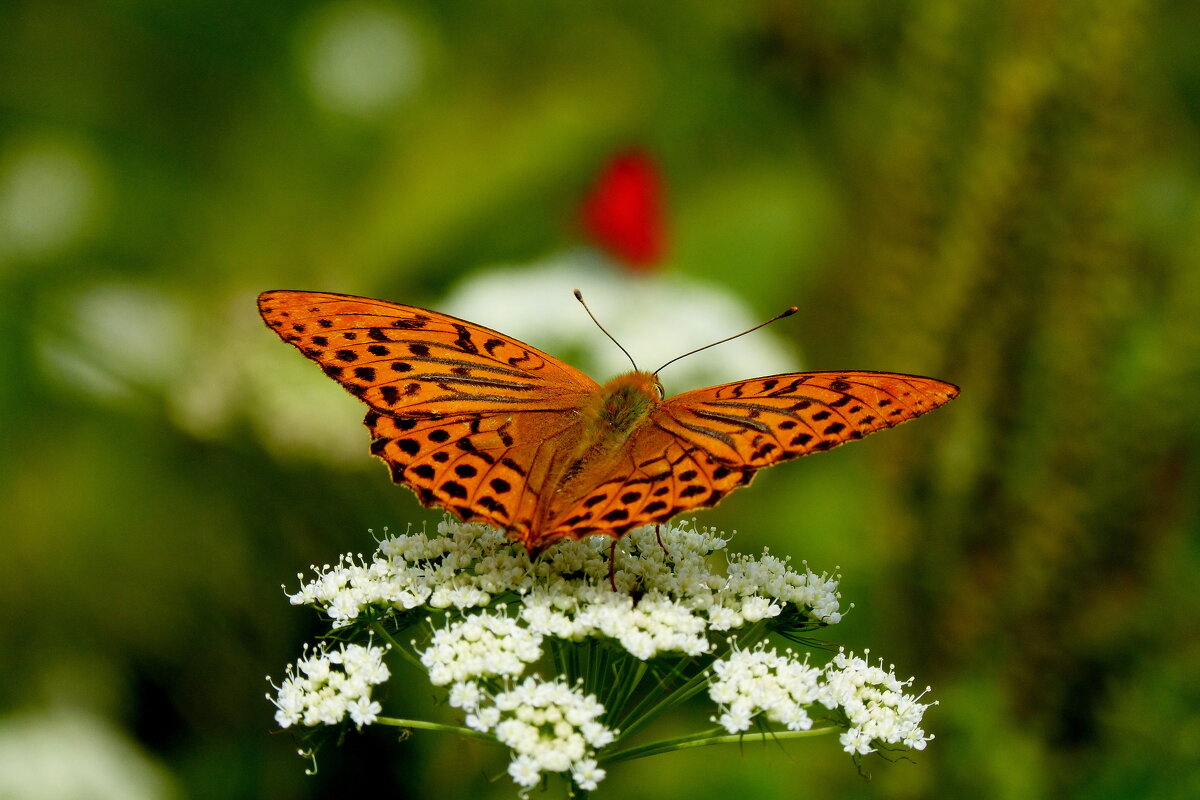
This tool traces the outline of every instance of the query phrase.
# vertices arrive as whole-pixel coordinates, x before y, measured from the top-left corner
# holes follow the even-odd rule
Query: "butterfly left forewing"
[[[266,324],[348,390],[381,413],[414,417],[466,413],[516,412],[577,407],[580,399],[599,388],[586,374],[533,347],[501,333],[439,312],[367,298],[319,292],[269,291],[258,296],[259,310]]]
[[[443,507],[461,519],[483,521],[506,529],[515,539],[528,540],[561,457],[579,438],[580,410],[600,389],[591,378],[560,360],[504,334],[439,312],[368,298],[318,292],[270,291],[259,296],[260,313],[270,328],[372,408],[365,421],[372,434],[371,452],[387,463],[395,481],[412,489],[424,505]]]

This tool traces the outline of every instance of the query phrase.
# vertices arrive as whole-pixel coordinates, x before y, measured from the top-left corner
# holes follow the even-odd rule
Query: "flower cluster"
[[[738,733],[749,729],[753,718],[760,713],[794,731],[808,730],[813,724],[805,708],[819,698],[819,680],[821,670],[795,658],[790,648],[783,656],[762,646],[746,650],[735,649],[728,658],[719,660],[713,664],[714,677],[709,686],[709,697],[720,706],[721,714],[715,721],[730,733]]]
[[[521,626],[517,621],[500,614],[490,614],[485,612],[470,616],[434,630],[430,644],[420,656],[421,662],[429,672],[429,680],[435,687],[484,677],[520,675],[528,665],[541,657],[541,634]]]
[[[933,735],[928,735],[919,727],[926,709],[931,705],[918,702],[928,689],[914,697],[903,690],[913,683],[913,678],[903,681],[898,680],[892,667],[873,666],[864,659],[842,650],[830,663],[825,672],[821,702],[830,708],[837,707],[843,709],[850,723],[850,729],[841,734],[840,741],[847,753],[865,754],[873,751],[872,742],[900,744],[909,749],[923,750]]]
[[[386,648],[350,644],[332,650],[322,642],[310,654],[306,646],[304,656],[293,665],[287,666],[287,676],[276,689],[276,697],[267,696],[277,707],[275,719],[283,729],[300,723],[306,726],[338,724],[348,715],[357,727],[373,723],[382,709],[380,704],[371,700],[371,687],[385,682],[391,675],[383,660]]]
[[[612,746],[654,717],[706,688],[717,709],[717,734],[745,732],[753,723],[778,725],[777,736],[813,730],[815,717],[833,723],[821,730],[841,731],[844,750],[861,755],[884,743],[921,749],[929,738],[919,726],[925,708],[890,671],[843,652],[825,666],[810,665],[808,657],[766,648],[764,637],[772,630],[787,636],[841,621],[838,576],[797,568],[765,551],[761,556],[726,555],[727,538],[711,529],[682,524],[636,530],[616,543],[599,537],[559,542],[534,562],[520,545],[491,527],[445,520],[435,530],[384,536],[371,559],[349,555],[317,569],[289,598],[325,613],[341,638],[382,636],[448,693],[449,705],[463,713],[465,728],[382,717],[379,705],[370,701],[370,686],[388,678],[381,648],[346,645],[333,651],[322,647],[290,668],[274,700],[281,726],[334,724],[347,717],[359,727],[374,721],[482,736],[510,750],[509,776],[525,793],[549,774],[562,774],[579,790],[590,791],[605,777],[606,758],[634,758],[645,745],[613,753]],[[405,644],[396,637],[404,629],[413,637]]]
[[[585,791],[593,790],[606,775],[595,759],[596,750],[612,742],[616,732],[599,722],[606,709],[594,697],[560,680],[546,681],[529,676],[520,684],[510,689],[491,694],[474,682],[457,683],[451,694],[450,704],[467,711],[466,724],[477,731],[491,733],[514,753],[508,771],[513,781],[525,789],[535,786],[545,772],[569,772],[574,783]]]
[[[723,713],[713,719],[731,734],[748,730],[754,717],[760,714],[795,731],[810,729],[813,723],[806,709],[818,702],[829,710],[840,709],[849,721],[850,728],[840,735],[846,753],[865,754],[874,751],[873,743],[898,744],[920,751],[931,738],[918,726],[928,705],[903,691],[913,680],[899,681],[892,670],[870,665],[865,659],[841,651],[825,668],[817,668],[798,658],[790,648],[781,655],[761,644],[750,650],[736,650],[727,658],[714,663],[709,695]]]
[[[512,593],[522,597],[516,613],[522,623],[538,633],[576,641],[600,635],[614,639],[643,661],[662,653],[700,654],[710,650],[709,632],[724,632],[781,614],[787,605],[802,611],[813,624],[833,624],[841,620],[836,577],[792,570],[788,562],[765,553],[762,557],[730,556],[727,575],[716,570],[708,557],[724,549],[728,541],[711,529],[674,525],[662,528],[663,548],[651,528],[639,529],[618,542],[614,593],[608,584],[608,542],[600,537],[559,543],[535,563],[499,531],[484,525],[443,521],[432,536],[420,531],[383,539],[372,561],[346,555],[334,565],[314,568],[317,575],[289,597],[292,603],[315,606],[329,616],[335,629],[352,624],[365,609],[400,611],[422,607],[462,611],[488,607],[499,594]]]

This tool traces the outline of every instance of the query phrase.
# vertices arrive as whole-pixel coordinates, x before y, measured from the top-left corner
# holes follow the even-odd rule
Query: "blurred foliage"
[[[664,269],[724,284],[766,315],[794,297],[803,321],[789,327],[811,368],[870,368],[930,374],[961,384],[963,396],[947,409],[894,433],[767,473],[703,519],[741,532],[739,549],[773,548],[845,572],[844,595],[859,605],[831,639],[874,648],[943,701],[926,719],[939,738],[913,764],[874,761],[868,785],[830,742],[682,753],[616,768],[602,789],[615,797],[793,796],[1182,798],[1200,796],[1200,649],[1190,634],[1199,611],[1197,425],[1189,409],[1200,388],[1200,8],[1184,0],[910,0],[906,2],[605,3],[184,2],[17,0],[0,6],[0,332],[0,505],[7,510],[0,555],[0,706],[24,727],[39,712],[103,718],[136,770],[145,756],[164,767],[179,797],[324,797],[350,775],[391,777],[397,796],[475,797],[500,764],[479,745],[370,731],[323,751],[318,776],[309,779],[289,737],[273,734],[262,675],[280,672],[313,628],[276,588],[304,565],[373,546],[365,530],[433,518],[367,457],[290,458],[259,422],[268,399],[313,397],[312,426],[355,428],[361,409],[259,326],[252,299],[263,288],[322,288],[434,306],[461,277],[499,262],[529,262],[578,242],[577,200],[607,154],[633,142],[657,154],[668,182],[672,250]],[[417,693],[387,702],[439,714]],[[291,421],[274,438],[304,435]],[[486,796],[511,796],[502,780]]]

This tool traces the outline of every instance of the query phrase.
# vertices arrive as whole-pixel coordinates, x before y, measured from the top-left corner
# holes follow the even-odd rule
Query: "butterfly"
[[[411,488],[425,507],[441,507],[460,519],[498,526],[535,554],[561,539],[603,534],[618,538],[638,527],[665,522],[681,512],[713,505],[732,490],[748,484],[759,469],[836,446],[919,416],[957,397],[958,387],[943,381],[903,374],[861,371],[789,373],[733,382],[666,397],[656,373],[633,370],[601,385],[576,368],[510,336],[443,313],[380,300],[322,292],[268,291],[258,296],[259,311],[268,326],[371,408],[364,419],[372,438],[370,452],[388,464],[394,482]]]

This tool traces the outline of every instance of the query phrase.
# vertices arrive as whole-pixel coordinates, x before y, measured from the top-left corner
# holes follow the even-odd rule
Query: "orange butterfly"
[[[500,526],[534,554],[565,537],[605,534],[619,538],[636,527],[664,522],[683,511],[714,505],[731,490],[749,483],[758,469],[841,444],[921,415],[957,397],[957,386],[925,377],[864,371],[779,374],[691,391],[666,399],[656,374],[640,371],[619,375],[603,386],[564,362],[494,330],[438,312],[373,299],[320,292],[267,291],[257,299],[265,323],[371,408],[364,420],[373,437],[370,451],[389,465],[393,480],[414,490],[423,506],[440,506],[463,520]]]

